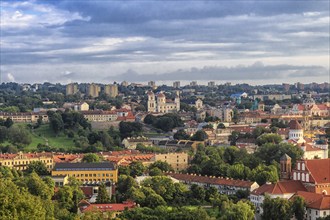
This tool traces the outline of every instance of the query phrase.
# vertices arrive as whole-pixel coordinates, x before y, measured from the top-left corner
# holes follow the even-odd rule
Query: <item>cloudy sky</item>
[[[106,83],[125,80],[130,82],[154,80],[158,82],[170,82],[176,80],[187,81],[192,80],[225,82],[230,81],[234,83],[243,82],[258,84],[290,82],[328,82],[330,61],[329,30],[330,22],[329,13],[330,5],[328,0],[250,0],[221,0],[217,1],[157,0],[116,1],[96,0],[33,0],[27,1],[1,0],[0,47],[1,62],[0,69],[2,81],[31,82],[97,82]]]

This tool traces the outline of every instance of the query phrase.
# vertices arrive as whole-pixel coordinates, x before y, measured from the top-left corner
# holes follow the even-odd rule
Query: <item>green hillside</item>
[[[41,125],[39,128],[31,130],[31,134],[32,140],[31,144],[26,147],[25,150],[36,150],[39,143],[42,144],[47,144],[52,147],[58,148],[71,149],[75,148],[73,140],[73,138],[68,138],[66,134],[61,133],[57,136],[55,136],[51,129],[50,129],[48,124],[43,124],[45,125]]]

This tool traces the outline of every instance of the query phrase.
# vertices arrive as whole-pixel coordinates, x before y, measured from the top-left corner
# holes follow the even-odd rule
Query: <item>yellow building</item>
[[[59,163],[55,164],[54,168],[52,171],[52,176],[61,176],[66,175],[70,177],[74,177],[78,180],[82,182],[106,182],[110,181],[113,182],[117,182],[118,180],[118,170],[114,165],[113,163],[107,162],[102,162],[100,163]]]
[[[105,88],[105,94],[109,95],[110,97],[114,97],[118,96],[118,86],[115,84],[109,84],[111,85],[106,85]]]
[[[78,87],[77,83],[71,83],[67,85],[66,88],[66,95],[72,95],[77,93],[78,91]]]
[[[172,167],[175,171],[179,171],[184,170],[188,168],[188,154],[184,152],[180,152],[182,153],[174,153],[160,154],[156,154],[154,160],[155,161],[161,161],[166,162],[172,166]]]
[[[97,85],[93,83],[89,85],[88,89],[88,93],[87,95],[92,97],[95,98],[99,96],[100,88],[101,87]]]
[[[13,122],[24,123],[32,123],[37,122],[39,118],[42,118],[43,122],[48,122],[49,119],[47,114],[44,112],[37,112],[39,113],[33,112],[20,112],[16,113],[0,112],[0,119],[7,120],[5,119],[10,118]]]
[[[24,154],[21,152],[17,153],[19,154],[0,154],[0,166],[5,166],[10,168],[14,168],[17,170],[26,170],[28,165],[29,164],[36,161],[40,161],[44,163],[49,171],[52,170],[53,166],[53,160],[52,153],[28,153]]]

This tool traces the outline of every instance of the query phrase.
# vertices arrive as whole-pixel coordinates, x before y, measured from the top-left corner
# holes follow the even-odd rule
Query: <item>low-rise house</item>
[[[55,184],[55,187],[60,187],[68,184],[69,182],[69,177],[66,175],[61,175],[57,176],[53,176],[51,177]]]
[[[306,203],[306,219],[309,220],[315,220],[318,218],[327,217],[325,216],[330,216],[330,195],[326,195],[309,192],[302,191],[298,191],[293,197],[299,196],[303,198],[305,198],[304,199]]]
[[[104,216],[105,219],[114,218],[115,218],[125,210],[127,209],[131,209],[135,207],[136,207],[136,203],[135,203],[131,201],[126,201],[122,203],[118,203],[100,204],[92,204],[86,201],[87,200],[82,200],[78,205],[78,214],[83,215],[87,212],[102,212]]]
[[[281,181],[273,184],[267,183],[252,191],[250,195],[250,201],[254,204],[257,209],[258,214],[259,213],[263,213],[262,205],[266,195],[270,196],[270,198],[277,198],[277,197],[285,199],[289,199],[298,191],[307,191],[307,190],[303,184],[299,181],[292,180],[288,180],[286,181]]]
[[[212,186],[218,189],[218,191],[222,194],[231,195],[235,194],[238,190],[248,191],[250,192],[258,188],[260,186],[255,182],[248,181],[242,180],[237,180],[226,178],[212,177],[196,175],[197,174],[190,174],[170,173],[165,174],[178,180],[183,183],[192,186],[190,185],[196,184],[200,186],[206,187],[210,187]]]
[[[88,111],[83,111],[81,112],[88,121],[98,122],[111,121],[116,121],[118,117],[117,113],[115,111],[111,111],[95,110],[92,110]]]
[[[7,120],[5,119],[10,118],[13,122],[18,123],[35,123],[37,122],[40,117],[44,123],[49,121],[48,116],[45,112],[20,112],[16,113],[0,112],[0,119]]]
[[[141,136],[143,137],[128,137],[124,139],[123,139],[122,143],[126,149],[136,149],[137,145],[140,144],[144,145],[145,146],[153,146],[153,145],[152,141],[148,140],[150,139],[146,137]]]

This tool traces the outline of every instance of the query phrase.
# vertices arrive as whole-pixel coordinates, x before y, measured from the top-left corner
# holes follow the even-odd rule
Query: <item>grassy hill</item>
[[[75,148],[73,140],[73,138],[68,138],[67,135],[66,135],[62,133],[57,136],[56,136],[50,128],[48,124],[43,124],[45,125],[41,125],[39,128],[31,130],[31,136],[32,140],[31,144],[26,147],[25,150],[27,151],[31,150],[36,150],[39,143],[43,144],[47,144],[52,147],[58,148],[71,149]]]

